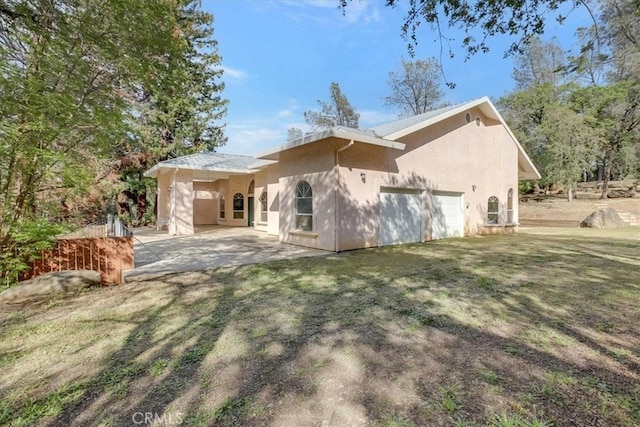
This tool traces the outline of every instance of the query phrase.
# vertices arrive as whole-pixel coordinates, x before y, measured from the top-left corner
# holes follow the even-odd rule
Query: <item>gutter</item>
[[[334,248],[336,253],[339,252],[339,235],[338,231],[339,209],[339,201],[338,192],[340,188],[340,162],[339,158],[340,152],[344,151],[351,147],[355,144],[355,141],[352,139],[348,144],[336,150],[335,157],[336,179],[336,187],[334,193],[334,215],[335,213],[334,222]]]

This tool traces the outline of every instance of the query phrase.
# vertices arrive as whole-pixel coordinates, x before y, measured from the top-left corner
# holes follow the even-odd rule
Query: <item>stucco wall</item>
[[[229,201],[228,180],[222,179],[216,182],[218,185],[218,197],[216,209],[218,211],[217,224],[226,225],[226,218],[228,218],[228,210],[231,209],[228,205],[229,205]],[[223,196],[225,199],[225,218],[220,218],[220,200]]]
[[[216,223],[231,226],[248,226],[248,185],[255,177],[254,206],[255,228],[277,236],[284,242],[328,250],[345,250],[379,245],[380,213],[380,188],[387,187],[418,189],[422,203],[425,241],[431,238],[431,206],[433,191],[463,194],[465,217],[465,234],[501,231],[507,219],[507,192],[513,188],[513,214],[515,223],[518,217],[517,170],[518,154],[516,146],[503,126],[484,117],[479,108],[470,109],[471,122],[465,121],[465,112],[400,139],[406,146],[405,150],[390,149],[357,142],[336,156],[336,151],[350,142],[333,138],[313,143],[282,152],[278,163],[252,175],[235,175],[209,183],[192,183],[193,174],[189,171],[170,172],[158,175],[158,221],[167,220],[170,233],[191,234],[194,224]],[[308,233],[295,229],[295,188],[300,180],[308,181],[313,190],[313,229]],[[487,201],[490,196],[498,196],[500,203],[500,227],[487,226]],[[244,202],[242,218],[234,218],[233,197],[236,192],[242,194]],[[268,222],[261,221],[260,195],[266,190],[268,195]],[[219,195],[225,195],[226,219],[219,218]],[[174,192],[162,190],[170,187],[174,188]],[[334,167],[338,159],[340,168]],[[336,215],[339,219],[336,231]]]
[[[253,175],[231,175],[228,180],[220,180],[220,191],[225,194],[226,221],[218,221],[219,223],[223,223],[228,226],[248,226],[248,188],[249,184],[253,178]],[[243,195],[243,211],[242,218],[234,218],[233,202],[233,198],[236,193],[239,193]]]
[[[218,213],[218,182],[193,182],[193,189],[194,196],[193,207],[193,219],[194,225],[208,225],[217,223]]]
[[[261,214],[261,207],[260,198],[264,191],[268,191],[267,179],[267,175],[268,175],[266,171],[259,171],[254,175],[255,183],[254,208],[255,215],[255,219],[254,228],[259,231],[267,231],[267,221],[262,221]],[[268,192],[267,195],[268,198]]]
[[[488,120],[482,115],[479,108],[469,110],[472,120],[467,124],[463,113],[409,136],[403,140],[407,145],[406,153],[400,154],[396,159],[399,170],[427,177],[432,182],[432,190],[462,192],[469,207],[465,213],[469,235],[474,233],[487,222],[487,201],[490,196],[497,196],[500,201],[500,223],[506,222],[506,201],[509,188],[515,190],[514,203],[515,217],[517,222],[517,148],[504,127],[499,123]],[[480,117],[480,123],[476,122],[475,117]]]
[[[487,199],[494,194],[500,201],[500,223],[505,224],[507,215],[507,193],[510,188],[514,190],[514,221],[517,222],[517,148],[502,125],[487,120],[478,109],[471,109],[472,120],[468,124],[463,113],[401,139],[407,145],[405,150],[386,149],[358,143],[341,154],[340,182],[341,194],[339,208],[341,220],[339,232],[339,250],[379,245],[379,193],[382,186],[417,189],[422,190],[425,241],[431,238],[431,195],[433,191],[462,193],[465,204],[465,235],[474,234],[487,228]],[[479,124],[474,120],[480,116]]]
[[[175,212],[171,212],[168,227],[170,234],[194,234],[193,221],[193,172],[190,170],[179,170],[174,173],[170,173],[171,177],[171,192],[170,196]]]
[[[335,177],[335,150],[347,144],[344,140],[331,139],[317,143],[310,144],[280,153],[279,169],[278,173],[281,177],[279,181],[278,204],[279,210],[279,239],[284,242],[327,250],[335,250],[335,199],[336,195],[334,187]],[[309,232],[303,232],[296,230],[295,221],[295,190],[298,183],[304,179],[311,185],[313,193],[313,230]]]
[[[274,164],[263,170],[255,173],[255,214],[256,222],[255,227],[257,230],[264,231],[271,235],[279,235],[279,188],[280,168],[278,164]],[[259,200],[264,190],[267,192],[267,222],[261,221],[261,204]]]
[[[171,208],[170,205],[170,192],[169,187],[171,186],[170,175],[169,173],[160,173],[157,178],[157,203],[156,226],[157,230],[167,229],[170,217]]]

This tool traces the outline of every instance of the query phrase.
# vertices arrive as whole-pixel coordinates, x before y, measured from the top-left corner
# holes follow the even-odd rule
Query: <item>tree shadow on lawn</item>
[[[161,279],[171,290],[165,303],[134,318],[137,323],[120,348],[106,357],[104,369],[90,379],[84,393],[45,423],[52,425],[134,425],[145,412],[166,421],[183,421],[188,425],[350,425],[381,424],[450,425],[455,419],[487,423],[494,414],[505,412],[551,420],[557,425],[625,425],[640,417],[637,357],[621,357],[595,338],[593,316],[606,316],[606,309],[620,308],[616,293],[638,287],[638,275],[623,263],[610,258],[591,269],[592,254],[576,246],[575,238],[546,247],[539,240],[496,236],[351,252],[320,259],[309,259],[214,270],[204,273],[200,284],[184,284],[181,274]],[[630,352],[637,351],[640,339],[634,327],[639,317],[615,318],[623,325]],[[582,243],[610,250],[619,242],[586,240]],[[552,335],[541,340],[529,335],[539,330]],[[633,250],[624,241],[615,253]],[[602,335],[616,341],[616,331],[605,331]],[[593,293],[601,300],[586,301]],[[602,299],[615,298],[601,306]]]

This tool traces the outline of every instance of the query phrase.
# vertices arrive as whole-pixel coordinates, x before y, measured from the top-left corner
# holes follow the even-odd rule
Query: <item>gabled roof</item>
[[[258,154],[255,157],[259,159],[268,160],[278,160],[280,152],[321,140],[333,137],[348,140],[374,145],[403,150],[406,144],[387,139],[381,137],[371,130],[363,130],[350,128],[342,126],[337,126],[324,130],[306,135],[300,138],[293,140],[274,148]]]
[[[518,149],[518,176],[519,180],[533,179],[539,179],[540,175],[521,145],[493,104],[487,96],[477,99],[442,108],[411,117],[374,127],[372,131],[386,139],[397,140],[407,135],[411,134],[427,127],[473,108],[478,107],[485,116],[501,123],[506,130]]]
[[[232,174],[248,174],[278,162],[280,152],[328,138],[336,138],[401,150],[405,150],[405,144],[399,140],[406,136],[476,107],[480,109],[483,115],[502,124],[518,149],[518,176],[519,180],[528,179],[539,179],[540,175],[520,144],[488,97],[483,97],[478,99],[445,107],[418,115],[380,125],[368,130],[355,129],[342,126],[334,127],[307,135],[256,155],[252,157],[211,152],[199,153],[168,160],[157,164],[146,172],[144,176],[157,177],[161,170],[190,169],[208,175],[202,179],[222,178]]]
[[[377,134],[385,138],[395,133],[414,126],[431,119],[437,118],[439,116],[443,115],[452,110],[454,110],[467,103],[455,104],[457,105],[448,106],[420,114],[398,120],[373,127],[371,130]]]
[[[162,169],[166,169],[170,170],[177,169],[182,169],[242,174],[246,174],[254,172],[249,166],[256,162],[255,158],[248,156],[226,154],[214,152],[202,152],[163,161],[157,164],[143,174],[148,177],[156,177]]]

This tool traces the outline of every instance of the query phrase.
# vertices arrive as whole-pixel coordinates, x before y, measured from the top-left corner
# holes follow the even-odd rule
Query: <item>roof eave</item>
[[[268,167],[278,163],[278,161],[274,160],[258,160],[258,161],[248,166],[250,169],[261,170],[265,169]]]
[[[157,178],[157,177],[162,169],[171,170],[178,169],[182,170],[205,171],[218,172],[230,174],[252,174],[256,172],[256,170],[251,168],[245,169],[227,169],[212,167],[200,167],[181,165],[170,165],[159,163],[144,173],[144,177],[150,177]]]
[[[474,107],[490,101],[488,97],[484,95],[484,97],[474,100],[447,111],[441,114],[426,120],[387,135],[385,135],[385,139],[397,140],[405,136],[432,125]]]
[[[362,134],[339,128],[334,131],[334,136],[342,139],[353,140],[357,142],[366,143],[373,145],[380,146],[393,149],[404,150],[406,146],[406,144],[388,139],[389,138],[381,138]]]
[[[255,157],[256,159],[271,160],[279,160],[279,153],[288,150],[314,142],[333,137],[341,139],[351,140],[394,149],[405,150],[405,144],[385,138],[379,138],[352,131],[339,127],[335,127],[308,135],[286,143],[272,149],[259,153]]]
[[[161,168],[161,164],[156,164],[151,168],[143,173],[143,176],[146,177],[157,178],[157,177],[159,173],[159,169]]]
[[[518,171],[518,180],[520,181],[533,180],[539,179],[542,177],[541,176],[537,170],[532,170],[534,171]]]

